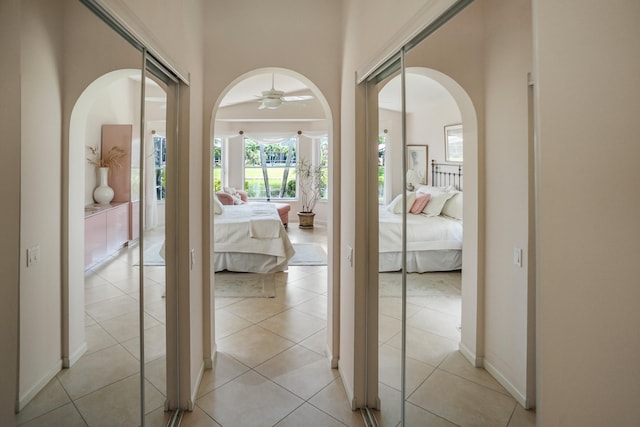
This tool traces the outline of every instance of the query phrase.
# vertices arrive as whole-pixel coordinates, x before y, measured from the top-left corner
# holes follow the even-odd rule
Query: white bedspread
[[[442,216],[428,217],[423,214],[407,214],[407,251],[448,250],[462,250],[462,222],[454,219]],[[379,252],[398,252],[402,250],[402,215],[389,212],[385,207],[380,207],[379,212]]]
[[[215,215],[214,222],[214,251],[219,254],[224,252],[268,255],[277,257],[277,263],[280,264],[289,260],[295,252],[281,221],[280,217],[274,204],[253,202],[241,205],[225,205],[222,214]]]

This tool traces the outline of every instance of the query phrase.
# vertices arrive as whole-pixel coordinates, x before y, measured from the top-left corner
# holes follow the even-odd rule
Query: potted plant
[[[298,188],[301,205],[301,210],[298,214],[299,220],[299,228],[313,228],[315,214],[314,209],[316,203],[321,197],[326,184],[326,178],[324,169],[317,165],[313,165],[311,161],[301,158],[297,161],[296,168],[296,179],[298,182]]]

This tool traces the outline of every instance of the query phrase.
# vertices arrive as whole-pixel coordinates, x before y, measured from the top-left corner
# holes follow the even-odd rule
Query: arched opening
[[[272,300],[250,301],[241,302],[233,309],[228,305],[218,311],[216,326],[217,347],[224,352],[232,330],[237,329],[226,320],[240,316],[244,320],[263,320],[242,311],[262,303],[266,306],[274,306],[271,318],[299,317],[301,312],[309,318],[294,323],[312,325],[307,330],[287,336],[298,345],[304,340],[318,354],[331,357],[334,368],[338,349],[326,344],[337,336],[338,324],[334,319],[332,296],[338,294],[327,287],[338,287],[332,280],[333,202],[331,197],[335,183],[331,160],[334,156],[332,115],[327,101],[317,86],[306,77],[296,72],[280,68],[261,68],[240,76],[228,85],[216,102],[211,117],[209,141],[212,146],[210,196],[228,186],[245,191],[249,200],[247,204],[272,203],[289,205],[287,233],[296,249],[308,245],[302,253],[314,246],[320,246],[324,253],[324,261],[313,258],[290,264],[283,279],[276,278],[276,298]],[[302,211],[300,183],[296,179],[295,163],[301,159],[308,160],[312,165],[323,170],[326,181],[321,196],[315,205],[315,223],[312,230],[299,228],[297,212]],[[270,95],[270,89],[281,92],[285,101],[274,109],[260,99]],[[257,145],[262,156],[252,162],[248,144]],[[266,150],[276,145],[281,156],[275,162]],[[216,265],[215,254],[211,263],[211,277],[217,268],[230,269]],[[222,275],[216,275],[215,283],[218,290],[223,286]],[[217,217],[212,210],[210,216],[215,227]],[[212,295],[209,311],[213,312],[214,300]],[[218,308],[223,307],[218,299],[214,303]],[[327,355],[327,348],[332,348],[333,354]],[[209,246],[213,248],[214,235]]]
[[[376,377],[375,388],[369,388],[369,405],[382,409],[378,415],[384,424],[394,425],[403,419],[410,426],[424,415],[426,405],[421,399],[430,377],[444,362],[457,363],[464,355],[475,365],[475,352],[467,351],[467,340],[477,341],[478,285],[477,259],[478,209],[477,205],[478,135],[477,117],[471,99],[458,83],[442,72],[414,65],[368,83],[369,106],[378,106],[369,118],[370,136],[369,144],[378,143],[378,189],[377,221],[371,224],[370,236],[377,235],[377,252],[369,257],[378,259],[377,288],[370,289],[369,307],[376,307],[376,321],[369,317],[368,324],[377,324],[376,334],[368,334],[370,340],[375,340],[377,354],[368,356],[376,367],[368,370],[369,381]],[[453,158],[447,151],[447,130],[462,128],[462,156]],[[417,208],[421,199],[426,201]]]
[[[174,180],[164,172],[168,157],[174,157],[167,148],[175,146],[175,138],[170,134],[171,118],[167,113],[173,100],[169,86],[153,75],[147,73],[144,83],[140,69],[121,69],[101,76],[88,85],[76,102],[70,116],[68,155],[69,186],[67,196],[68,279],[64,283],[63,337],[65,356],[65,379],[71,384],[84,374],[84,389],[71,394],[74,400],[86,392],[98,390],[105,396],[122,394],[123,388],[132,393],[143,384],[148,387],[144,410],[162,413],[172,396],[171,381],[167,374],[174,366],[167,350],[167,330],[171,328],[171,318],[167,314],[167,298],[173,301],[162,251],[165,240],[164,213],[167,180]],[[97,164],[102,165],[107,157],[112,157],[106,182],[112,190],[111,200],[101,201],[95,196]],[[109,361],[111,367],[103,373],[82,373],[86,366],[103,359]],[[122,152],[121,156],[113,156],[114,151]]]

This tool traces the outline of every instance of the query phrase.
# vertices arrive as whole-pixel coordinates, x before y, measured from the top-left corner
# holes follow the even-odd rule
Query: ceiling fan
[[[276,109],[283,105],[283,103],[301,101],[308,100],[314,97],[310,95],[288,96],[284,96],[284,91],[276,90],[274,82],[275,78],[275,74],[272,74],[272,85],[270,90],[262,91],[262,95],[257,97],[261,103],[259,109]]]

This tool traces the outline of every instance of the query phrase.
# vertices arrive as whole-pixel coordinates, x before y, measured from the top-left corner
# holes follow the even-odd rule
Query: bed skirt
[[[429,251],[423,251],[407,252],[407,272],[412,273],[416,272],[420,273],[438,271],[450,271],[462,269],[462,250],[431,250]],[[402,252],[385,252],[379,254],[379,272],[388,272],[401,270],[402,262]]]
[[[273,273],[287,270],[288,266],[288,260],[278,263],[279,257],[269,255],[249,253],[223,252],[214,252],[214,272],[226,270],[236,272],[263,273]]]

